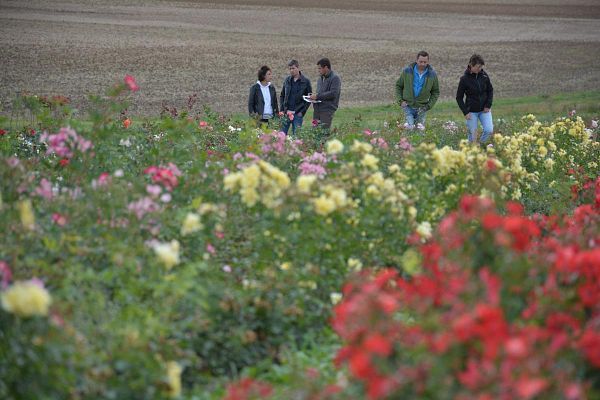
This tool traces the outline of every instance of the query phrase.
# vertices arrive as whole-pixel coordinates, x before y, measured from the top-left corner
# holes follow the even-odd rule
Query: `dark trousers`
[[[319,121],[319,126],[323,128],[324,129],[329,130],[331,127],[332,122],[335,111],[322,111],[315,109],[313,115],[313,119]]]

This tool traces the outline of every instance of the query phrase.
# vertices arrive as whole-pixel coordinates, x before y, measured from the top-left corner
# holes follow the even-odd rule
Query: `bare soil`
[[[248,89],[256,79],[256,70],[265,63],[273,69],[275,86],[278,91],[287,73],[286,62],[291,58],[299,59],[304,73],[314,82],[317,76],[315,62],[322,57],[329,57],[343,81],[341,107],[390,103],[394,98],[394,84],[403,66],[412,61],[419,50],[426,49],[440,77],[442,98],[453,98],[458,80],[471,53],[482,53],[498,97],[504,97],[583,90],[600,90],[600,4],[595,0],[572,0],[567,6],[558,0],[483,0],[458,3],[448,0],[397,1],[391,0],[331,0],[327,2],[306,0],[294,7],[284,7],[276,0],[222,1],[218,4],[201,1],[64,1],[33,0],[25,2],[0,0],[0,52],[2,63],[0,94],[5,111],[17,93],[28,92],[43,95],[67,95],[78,106],[84,107],[87,94],[102,94],[108,86],[129,73],[136,77],[142,90],[134,97],[133,111],[145,114],[158,114],[162,103],[182,107],[190,94],[197,93],[201,102],[220,112],[245,112]]]

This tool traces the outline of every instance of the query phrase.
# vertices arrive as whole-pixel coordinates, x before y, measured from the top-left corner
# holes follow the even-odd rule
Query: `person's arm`
[[[429,100],[426,106],[426,109],[429,110],[433,108],[438,99],[440,94],[439,83],[437,75],[434,78],[432,87]]]
[[[330,90],[322,92],[317,94],[317,100],[323,100],[327,101],[334,100],[336,96],[337,95],[338,95],[341,89],[341,79],[337,75],[333,77],[331,81]]]
[[[396,83],[396,97],[398,104],[402,104],[405,100],[403,99],[404,79],[404,75],[402,72]]]
[[[300,108],[298,109],[297,107],[297,112],[301,113],[303,117],[304,116],[308,110],[309,106],[310,108],[311,103],[305,101],[301,98],[302,104]],[[304,96],[308,96],[310,92],[311,94],[312,92],[312,88],[311,83],[308,79],[307,86],[302,94]]]
[[[248,101],[248,111],[250,116],[253,116],[257,114],[256,110],[254,109],[256,92],[256,85],[252,85],[250,89],[250,91]]]
[[[281,110],[283,112],[287,111],[285,108],[285,99],[286,85],[286,81],[285,79],[282,85],[282,88],[280,96],[280,100]]]
[[[459,82],[459,83],[456,95],[456,100],[458,104],[459,107],[465,116],[466,115],[470,112],[469,111],[464,101],[464,99],[466,88],[465,84],[462,78],[461,78]]]
[[[488,75],[487,97],[487,100],[485,104],[484,105],[484,112],[486,108],[488,112],[491,109],[493,101],[493,87]]]
[[[279,111],[278,107],[278,103],[276,89],[273,84],[272,86],[271,84],[273,91],[271,98],[272,96],[272,101],[273,115],[277,115]]]

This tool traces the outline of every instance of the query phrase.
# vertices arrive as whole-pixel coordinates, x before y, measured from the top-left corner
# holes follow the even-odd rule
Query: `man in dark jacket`
[[[490,138],[493,133],[493,122],[491,110],[493,98],[493,87],[489,77],[483,69],[484,61],[480,55],[475,54],[471,57],[465,73],[460,79],[456,96],[456,100],[461,110],[465,116],[468,133],[468,138],[469,142],[477,142],[477,135],[478,121],[480,121],[483,129],[483,133],[480,140],[481,143],[486,143]]]
[[[417,55],[416,61],[405,67],[396,83],[396,97],[405,114],[406,120],[404,127],[407,129],[414,129],[415,125],[421,130],[425,130],[425,124],[426,112],[433,108],[440,94],[438,77],[435,71],[429,63],[429,54],[424,51],[420,51]]]
[[[296,134],[296,129],[301,127],[305,116],[310,104],[303,99],[303,96],[308,96],[312,91],[311,83],[309,79],[302,74],[299,68],[299,64],[297,60],[292,59],[288,64],[289,71],[290,75],[284,80],[282,90],[280,95],[281,113],[283,117],[282,131],[287,134],[291,124],[292,127],[292,134]]]
[[[314,114],[314,121],[327,132],[330,128],[334,114],[338,107],[341,90],[341,79],[331,68],[331,64],[329,58],[322,58],[317,62],[318,70],[320,76],[317,83],[317,94],[313,93],[310,97],[313,102]]]

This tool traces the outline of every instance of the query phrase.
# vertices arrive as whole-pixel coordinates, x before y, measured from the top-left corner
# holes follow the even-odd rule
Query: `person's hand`
[[[295,114],[299,117],[302,117],[304,115],[300,112],[299,112]]]
[[[407,106],[407,102],[406,101],[402,101],[400,105],[401,105],[402,109],[403,108]]]
[[[317,100],[317,94],[309,93],[309,98],[312,100]]]
[[[471,118],[471,113],[467,113],[465,116],[465,118],[466,120],[470,120]]]
[[[281,110],[278,114],[279,117],[282,117],[284,114],[283,110],[282,112]]]
[[[485,113],[490,112],[490,108],[484,107],[483,112]]]

